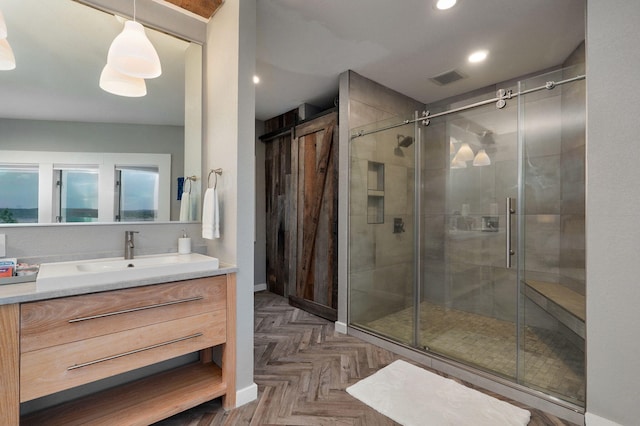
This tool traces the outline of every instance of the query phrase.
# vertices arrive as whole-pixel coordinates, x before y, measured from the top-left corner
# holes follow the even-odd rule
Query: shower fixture
[[[397,136],[397,145],[394,149],[394,155],[401,157],[404,157],[404,153],[402,149],[400,148],[406,148],[413,144],[414,139],[410,136],[406,136],[399,134]]]
[[[401,135],[399,134],[397,137],[398,142],[398,147],[402,147],[404,148],[408,147],[412,144],[414,140],[413,138],[414,137]]]
[[[494,135],[493,131],[489,130],[485,130],[478,134],[478,137],[481,144],[486,145],[495,144]]]

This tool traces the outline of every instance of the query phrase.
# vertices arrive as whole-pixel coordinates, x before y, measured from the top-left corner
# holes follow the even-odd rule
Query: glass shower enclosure
[[[466,108],[494,96],[478,95],[439,106],[442,116],[432,111],[426,123],[418,115],[377,122],[351,131],[350,153],[349,278],[349,326],[443,359],[450,360],[581,407],[585,403],[584,354],[584,143],[584,82],[578,70],[566,68],[515,83],[495,96],[508,95],[504,100]]]

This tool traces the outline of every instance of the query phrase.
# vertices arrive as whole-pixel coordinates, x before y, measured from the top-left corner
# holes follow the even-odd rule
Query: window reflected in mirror
[[[98,171],[95,169],[84,169],[54,170],[56,186],[54,202],[55,210],[55,222],[59,223],[78,222],[96,222],[98,219]]]
[[[156,220],[158,214],[159,196],[159,172],[157,167],[116,167],[116,180],[115,221],[125,221],[129,222],[138,221],[152,221]]]
[[[38,169],[37,165],[29,166],[18,165],[20,166],[4,165],[0,164],[0,223],[38,223]]]
[[[81,153],[19,151],[4,151],[0,164],[0,223],[61,223],[130,221],[134,222],[153,221],[166,221],[170,220],[172,159],[170,154],[106,153],[85,152]],[[23,159],[28,157],[32,163],[26,166]]]

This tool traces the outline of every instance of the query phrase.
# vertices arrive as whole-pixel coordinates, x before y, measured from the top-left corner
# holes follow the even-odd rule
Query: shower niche
[[[384,186],[385,172],[384,174],[385,164],[378,162],[370,161],[368,162],[367,185],[367,224],[384,224],[384,203],[385,197]]]

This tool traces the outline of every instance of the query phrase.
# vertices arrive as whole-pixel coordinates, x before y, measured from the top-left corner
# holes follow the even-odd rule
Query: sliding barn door
[[[289,299],[291,304],[318,315],[333,320],[337,319],[337,183],[338,134],[337,114],[332,113],[296,127],[292,147],[292,172],[298,176],[293,176],[296,198],[293,216],[297,218],[295,233],[295,259],[289,259],[295,262],[295,277],[289,277]]]

